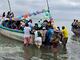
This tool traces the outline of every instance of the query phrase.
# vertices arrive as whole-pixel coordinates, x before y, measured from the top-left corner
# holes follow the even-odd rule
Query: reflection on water
[[[44,48],[39,49],[34,46],[31,46],[27,48],[24,48],[24,56],[25,60],[27,59],[28,60],[28,59],[35,60],[63,60],[61,59],[66,60],[69,58],[65,56],[67,54],[67,50],[62,48],[61,46],[60,51],[58,51],[58,56],[57,57],[52,55],[54,55],[52,52],[52,50],[44,47]]]
[[[80,36],[72,35],[71,39],[75,41],[79,41],[80,43]]]
[[[6,37],[5,37],[1,35],[0,36],[0,60],[23,60],[23,52],[24,52],[22,48],[23,47],[21,42],[15,41]]]
[[[45,47],[43,47],[40,49],[39,49],[34,46],[30,46],[27,48],[28,47],[24,48],[23,45],[23,43],[10,39],[1,35],[0,36],[0,60],[79,60],[80,54],[80,43],[78,42],[80,38],[76,37],[77,36],[72,36],[71,39],[68,40],[72,40],[68,42],[67,47],[68,48],[62,48],[62,46],[60,45],[57,57],[55,57],[52,51],[53,50],[49,48],[49,49]],[[76,39],[78,40],[75,40]]]
[[[39,49],[34,46],[29,46],[28,48],[26,47],[27,48],[23,47],[23,43],[10,39],[1,35],[0,36],[0,60],[63,60],[61,59],[66,60],[69,58],[67,56],[66,58],[67,51],[66,53],[67,50],[62,48],[61,45],[58,52],[58,56],[56,58],[54,55],[52,52],[53,51],[49,48],[43,47],[40,49]]]

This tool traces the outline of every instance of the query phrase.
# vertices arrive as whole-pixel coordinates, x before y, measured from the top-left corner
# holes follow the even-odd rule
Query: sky
[[[49,1],[49,5],[52,17],[55,19],[61,19],[65,20],[66,18],[66,20],[75,19],[73,18],[79,19],[80,17],[80,0],[47,0]],[[26,13],[29,12],[31,13],[37,11],[44,9],[47,9],[46,0],[10,0],[11,7],[12,11],[16,14],[14,15],[21,15]],[[0,0],[0,15],[5,11],[6,13],[9,9],[7,0]]]

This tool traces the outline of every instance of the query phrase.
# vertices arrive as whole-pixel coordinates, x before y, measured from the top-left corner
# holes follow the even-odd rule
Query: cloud
[[[72,2],[80,3],[80,0],[68,0]]]
[[[80,12],[80,0],[48,0],[49,2],[49,4],[52,16],[53,15],[55,15],[55,18],[60,18],[58,17],[62,18],[63,17],[68,18],[72,18],[74,16],[75,16],[79,17],[80,15],[79,10]],[[47,9],[46,0],[10,0],[10,2],[12,10],[15,14],[16,15],[21,15],[25,13],[26,12],[34,12],[38,10]],[[0,0],[0,14],[2,14],[2,12],[6,11],[6,13],[9,9],[7,0]],[[61,15],[62,17],[60,17]],[[71,15],[72,17],[70,17]]]

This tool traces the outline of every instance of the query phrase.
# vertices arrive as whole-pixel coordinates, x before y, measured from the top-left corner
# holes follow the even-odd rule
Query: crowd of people
[[[35,45],[39,48],[42,46],[46,46],[49,47],[53,46],[55,48],[56,46],[56,49],[59,45],[61,41],[64,48],[65,47],[66,47],[67,42],[68,38],[68,31],[66,27],[64,26],[63,25],[61,30],[60,27],[57,27],[52,24],[50,20],[49,23],[46,19],[45,21],[42,22],[44,23],[40,23],[40,21],[38,21],[39,23],[40,24],[36,23],[35,24],[35,25],[32,29],[30,25],[29,27],[29,24],[25,24],[24,31],[24,45],[28,45],[27,46],[31,43],[31,38],[30,34],[32,33],[34,36],[34,40],[33,40]]]
[[[7,14],[4,12],[3,11],[2,17],[11,18],[15,17],[14,16],[14,13],[10,11],[8,11]]]
[[[54,49],[59,47],[60,43],[61,43],[63,47],[67,47],[66,46],[68,39],[68,31],[66,27],[64,26],[62,26],[62,30],[60,27],[56,26],[55,25],[53,20],[47,21],[49,20],[44,20],[43,22],[41,18],[40,21],[39,21],[33,25],[32,19],[29,20],[16,20],[18,21],[12,20],[4,20],[2,23],[2,25],[8,28],[14,29],[17,30],[22,30],[24,33],[24,46],[27,46],[31,44],[35,44],[38,48],[42,47],[40,46],[51,47]],[[72,26],[76,27],[76,25],[78,21],[77,20],[73,20],[75,21],[72,23]],[[5,14],[5,12],[3,15],[4,18]],[[9,18],[10,18],[10,17],[6,16]],[[9,11],[8,14],[9,16]],[[31,37],[34,36],[33,38]],[[11,17],[12,15],[13,15],[12,13]]]

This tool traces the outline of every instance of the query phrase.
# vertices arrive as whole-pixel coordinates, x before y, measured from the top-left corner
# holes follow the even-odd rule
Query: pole
[[[49,5],[48,0],[46,0],[48,10],[49,16],[50,14],[49,19],[51,18],[50,8]]]
[[[8,0],[9,9],[11,12],[11,8],[10,1]]]

